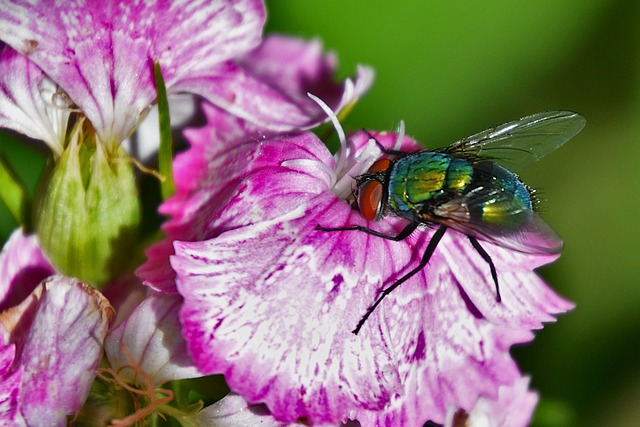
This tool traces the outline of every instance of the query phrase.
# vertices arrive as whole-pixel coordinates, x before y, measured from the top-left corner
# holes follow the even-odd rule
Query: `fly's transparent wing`
[[[540,159],[563,144],[578,133],[585,125],[585,119],[577,113],[569,111],[549,111],[535,114],[485,130],[458,141],[447,147],[439,150],[451,155],[466,158],[481,158],[497,162],[512,170],[523,167]]]
[[[475,173],[477,179],[467,191],[432,207],[425,212],[424,221],[440,223],[468,235],[525,253],[540,254],[555,254],[562,248],[562,242],[558,237],[533,210],[529,190],[520,182],[515,174],[492,162],[483,162],[478,164]]]
[[[528,217],[518,229],[496,234],[495,229],[491,229],[481,222],[477,222],[463,223],[452,221],[445,225],[464,234],[472,236],[479,240],[493,243],[505,248],[514,250],[525,253],[545,255],[546,254],[557,254],[562,250],[563,242],[559,236],[534,212],[530,212]]]
[[[497,187],[491,188],[480,188],[480,197],[462,197],[454,199],[438,206],[434,211],[438,218],[424,218],[425,220],[438,223],[483,241],[491,242],[503,247],[525,253],[536,254],[557,254],[562,248],[563,242],[551,228],[532,210],[528,207],[512,203],[513,199],[513,194]],[[474,214],[479,209],[487,209],[490,213],[492,206],[497,206],[499,211],[499,221]]]

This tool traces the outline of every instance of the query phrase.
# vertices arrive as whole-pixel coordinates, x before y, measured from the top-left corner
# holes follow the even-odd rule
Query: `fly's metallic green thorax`
[[[467,160],[455,158],[446,154],[435,152],[422,152],[398,159],[393,165],[389,177],[388,188],[389,194],[388,203],[393,212],[406,214],[419,211],[425,204],[436,203],[444,198],[450,199],[452,195],[457,194],[464,190],[473,179],[473,167]]]

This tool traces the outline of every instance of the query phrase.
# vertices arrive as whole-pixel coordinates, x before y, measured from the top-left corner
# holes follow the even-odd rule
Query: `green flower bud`
[[[34,227],[42,247],[60,272],[95,285],[104,284],[124,271],[132,257],[131,250],[137,236],[141,213],[134,172],[134,166],[127,153],[120,147],[113,156],[107,152],[103,144],[97,143],[95,133],[86,120],[80,120],[75,126],[65,151],[50,167],[42,179],[35,205]]]

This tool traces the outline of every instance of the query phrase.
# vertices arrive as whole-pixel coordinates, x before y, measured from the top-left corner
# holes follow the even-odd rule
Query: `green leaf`
[[[172,140],[169,109],[165,84],[159,62],[155,59],[154,64],[154,72],[157,90],[157,102],[159,113],[160,143],[159,152],[159,172],[164,178],[161,183],[161,188],[162,196],[165,200],[175,192],[175,185],[172,173]]]
[[[4,203],[16,222],[28,226],[27,222],[28,218],[27,214],[30,201],[24,186],[19,180],[16,175],[11,169],[8,163],[4,157],[0,155],[0,198]]]

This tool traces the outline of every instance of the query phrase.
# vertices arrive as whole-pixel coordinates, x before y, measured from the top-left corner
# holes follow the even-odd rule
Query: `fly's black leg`
[[[387,295],[388,295],[399,286],[421,270],[427,265],[437,246],[441,240],[447,228],[446,226],[440,226],[433,235],[427,247],[420,263],[417,267],[406,274],[390,286],[382,291],[377,299],[372,306],[370,306],[365,314],[361,319],[356,327],[352,332],[357,335],[368,318]]]
[[[402,151],[398,150],[388,149],[383,146],[382,145],[368,130],[364,129],[361,130],[366,133],[369,137],[370,138],[374,140],[376,144],[383,153],[388,155],[392,155],[396,156],[403,157],[407,155],[407,152]]]
[[[350,231],[352,230],[364,232],[371,235],[389,240],[396,241],[402,241],[412,233],[419,226],[419,222],[410,222],[397,236],[389,235],[385,234],[368,228],[363,226],[356,226],[333,228],[328,228],[317,225],[316,228],[318,230],[327,232],[346,231]]]
[[[481,246],[475,237],[467,236],[471,243],[473,247],[480,255],[489,265],[492,277],[495,285],[496,291],[496,301],[501,303],[501,298],[498,281],[497,272],[492,260],[490,256]]]
[[[421,270],[427,265],[437,246],[441,240],[447,228],[446,226],[440,226],[433,235],[418,266],[406,274],[386,289],[382,290],[376,301],[368,309],[355,328],[352,332],[357,335],[366,321],[385,297],[399,286]],[[315,227],[318,230],[327,232],[342,231],[359,231],[389,240],[396,241],[402,241],[412,233],[421,224],[417,222],[411,222],[397,235],[389,235],[361,226],[355,226],[335,228],[326,228],[319,225]]]

